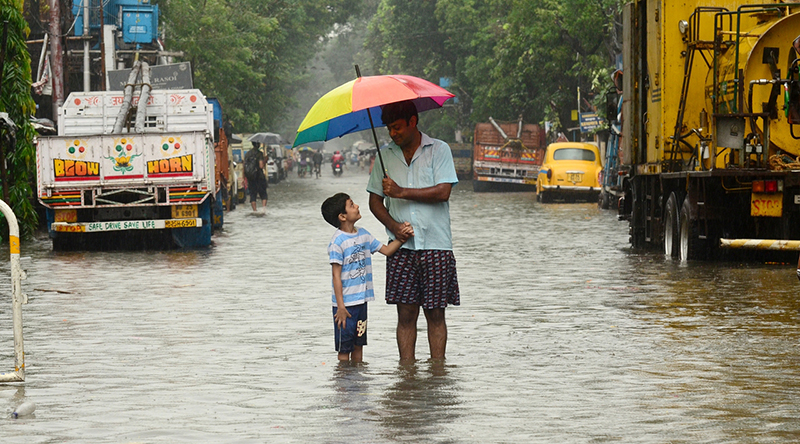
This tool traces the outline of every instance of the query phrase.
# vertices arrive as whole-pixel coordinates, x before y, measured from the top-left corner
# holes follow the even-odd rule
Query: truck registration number
[[[751,196],[751,216],[758,217],[782,217],[782,210],[783,194],[774,194],[752,193]]]
[[[180,219],[197,218],[198,212],[197,205],[177,205],[172,207],[172,219]]]

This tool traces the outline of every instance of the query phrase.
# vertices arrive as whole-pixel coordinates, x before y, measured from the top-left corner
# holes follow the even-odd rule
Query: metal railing
[[[19,229],[17,220],[12,210],[4,201],[0,200],[0,210],[7,220],[9,228],[10,266],[12,289],[12,308],[13,330],[15,362],[14,372],[0,372],[0,382],[24,382],[25,374],[22,321],[22,304],[27,304],[27,296],[21,292],[21,282],[26,276],[20,265],[20,252]]]

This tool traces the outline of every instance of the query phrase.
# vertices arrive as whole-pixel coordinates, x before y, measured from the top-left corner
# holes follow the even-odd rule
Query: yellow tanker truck
[[[701,1],[641,0],[627,4],[624,11],[623,90],[623,123],[619,159],[629,173],[622,184],[624,192],[619,205],[620,217],[629,220],[632,245],[638,248],[661,248],[669,256],[686,260],[734,257],[736,251],[757,250],[777,258],[780,253],[800,249],[800,82],[798,78],[800,3],[713,0]]]

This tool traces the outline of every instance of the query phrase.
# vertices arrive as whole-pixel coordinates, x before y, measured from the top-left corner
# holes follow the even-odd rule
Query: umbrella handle
[[[381,151],[379,146],[377,137],[370,111],[367,108],[367,112],[376,146],[381,169],[383,172],[383,176],[384,178],[388,177],[387,172],[384,166],[382,159]]]
[[[382,158],[381,152],[376,133],[372,117],[369,108],[367,108],[367,112],[375,144],[378,155],[380,166],[383,173],[384,178],[388,177]],[[360,70],[358,65],[356,63],[355,67],[356,73],[358,78],[362,77],[361,76]]]

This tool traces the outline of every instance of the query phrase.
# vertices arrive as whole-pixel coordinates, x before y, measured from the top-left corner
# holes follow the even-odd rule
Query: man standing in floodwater
[[[386,124],[393,142],[381,151],[383,164],[377,162],[371,172],[367,190],[370,194],[370,210],[386,228],[390,238],[407,241],[398,252],[387,259],[386,284],[386,302],[398,306],[397,340],[401,362],[414,362],[418,315],[421,306],[426,317],[431,359],[444,360],[447,340],[445,309],[448,305],[460,305],[460,296],[452,244],[449,209],[449,199],[452,188],[458,181],[450,148],[445,142],[432,138],[417,129],[418,113],[412,101],[406,101],[385,105],[382,110],[382,122]],[[410,221],[414,231],[414,238],[408,238],[399,221]],[[384,167],[388,177],[384,177]]]

